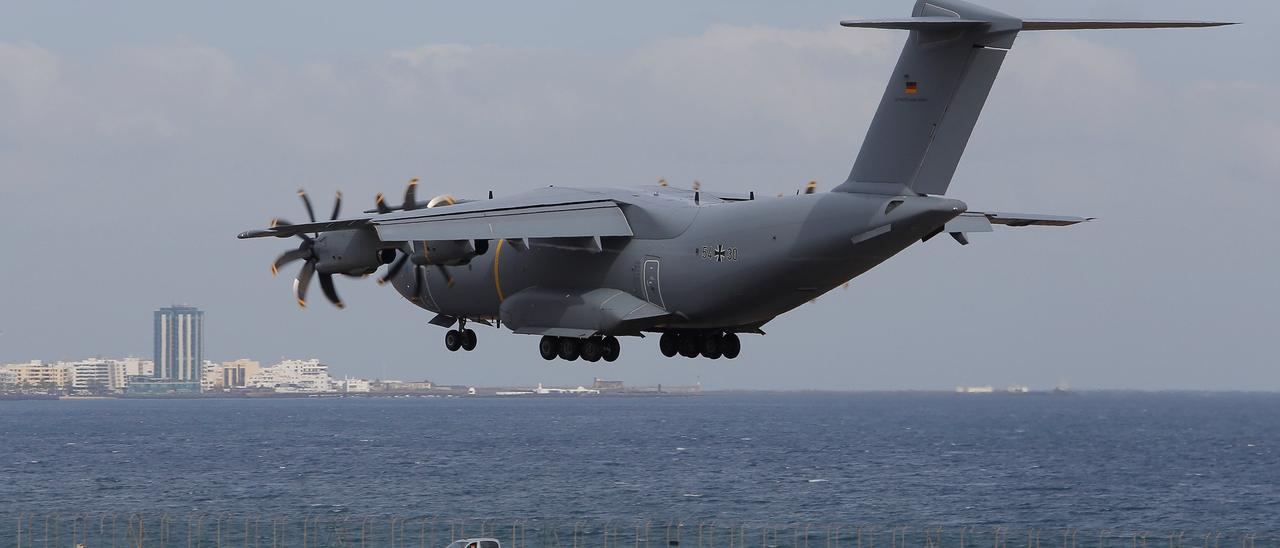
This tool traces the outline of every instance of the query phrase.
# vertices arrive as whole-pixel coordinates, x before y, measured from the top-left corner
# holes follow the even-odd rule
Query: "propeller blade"
[[[811,181],[805,186],[804,193],[806,195],[815,193],[817,185],[816,181]]]
[[[413,296],[414,301],[417,302],[421,300],[420,298],[422,289],[425,284],[424,275],[424,267],[420,265],[415,265],[415,278]]]
[[[338,219],[342,203],[342,195],[341,191],[337,191],[335,198],[334,206],[332,212],[330,220],[336,220]]]
[[[416,199],[416,190],[419,180],[416,176],[409,181],[409,182],[404,195],[403,209],[407,211],[419,208]]]
[[[448,286],[450,288],[454,286],[454,280],[444,265],[436,265],[437,267],[445,278]]]
[[[306,303],[305,297],[311,279],[314,272],[314,266],[313,261],[308,260],[304,264],[299,274],[294,283],[294,294],[299,306],[306,308]]]
[[[283,253],[277,257],[271,266],[271,271],[273,275],[277,274],[279,269],[294,261],[306,258],[309,254],[310,249],[305,249],[300,247]]]
[[[392,211],[390,207],[386,203],[385,199],[382,193],[378,193],[375,200],[378,213],[383,214],[388,213]]]
[[[310,200],[304,189],[298,189],[298,195],[302,200],[307,211],[309,219],[312,223],[316,222],[313,208]]]
[[[384,284],[392,280],[400,271],[408,261],[408,256],[402,252],[389,266],[383,277],[382,277],[376,282],[380,285]]]
[[[319,275],[320,284],[323,292],[330,302],[340,309],[345,308],[344,304],[338,296],[333,281],[332,274],[322,272]]]

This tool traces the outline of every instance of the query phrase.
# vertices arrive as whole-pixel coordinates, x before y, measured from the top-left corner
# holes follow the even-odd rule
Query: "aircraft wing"
[[[286,237],[308,233],[358,229],[372,226],[381,241],[468,240],[629,237],[633,235],[630,224],[616,201],[597,193],[567,189],[544,189],[537,192],[501,199],[479,200],[447,206],[401,211],[359,218],[299,224],[275,223],[269,229],[248,231],[240,234],[239,238]]]
[[[633,236],[630,225],[617,203],[612,200],[602,199],[549,204],[515,205],[486,208],[451,206],[405,212],[393,218],[374,220],[373,225],[382,241],[396,241],[541,238]]]

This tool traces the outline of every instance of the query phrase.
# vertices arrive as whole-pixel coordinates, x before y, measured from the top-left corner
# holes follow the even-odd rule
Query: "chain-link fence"
[[[1280,548],[1280,534],[1240,532],[1154,532],[1130,530],[1032,529],[1009,527],[955,527],[863,526],[832,524],[788,524],[782,525],[662,520],[634,521],[512,520],[467,520],[420,517],[264,517],[248,515],[34,514],[20,514],[0,529],[0,545],[20,548],[77,547],[145,548],[154,547],[223,548],[344,547],[443,548],[457,539],[492,538],[509,548]]]

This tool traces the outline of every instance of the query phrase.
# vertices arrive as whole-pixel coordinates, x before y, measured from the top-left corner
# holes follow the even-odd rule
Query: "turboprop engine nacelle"
[[[313,252],[316,260],[315,268],[319,273],[344,274],[357,276],[370,274],[380,266],[389,263],[394,257],[394,249],[387,249],[387,243],[379,240],[373,228],[366,228],[357,230],[326,232],[319,234],[314,241]]]
[[[412,261],[417,265],[428,265],[459,266],[468,264],[475,256],[482,255],[488,250],[488,240],[435,240],[415,243]]]

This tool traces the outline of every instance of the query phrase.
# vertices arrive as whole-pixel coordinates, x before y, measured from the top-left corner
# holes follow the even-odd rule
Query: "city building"
[[[226,388],[243,388],[247,386],[247,380],[262,371],[260,362],[243,358],[222,363],[222,380],[221,385]]]
[[[67,388],[70,375],[68,368],[58,364],[46,364],[39,360],[34,360],[28,363],[18,364],[13,364],[6,366],[6,370],[10,372],[16,386],[27,388],[38,388],[56,390],[63,390]]]
[[[154,361],[135,357],[128,357],[118,361],[124,365],[126,377],[140,376],[153,377],[155,373]]]
[[[60,364],[68,372],[67,385],[73,390],[85,392],[100,393],[113,391],[121,389],[127,384],[124,374],[124,365],[114,360],[89,359],[82,361]]]
[[[334,390],[334,382],[328,373],[328,366],[320,363],[316,358],[309,360],[284,360],[271,366],[264,368],[258,373],[248,378],[246,382],[247,386],[254,388],[268,388],[280,393],[314,393],[329,392]]]
[[[426,380],[420,381],[378,380],[374,380],[369,383],[371,392],[392,393],[418,393],[429,392],[433,390],[434,386],[432,382]]]
[[[201,364],[201,370],[200,383],[202,391],[209,391],[224,388],[222,365],[212,361],[206,360]]]
[[[201,381],[201,365],[203,361],[203,339],[204,313],[196,308],[188,306],[174,306],[165,308],[154,311],[154,370],[153,374],[154,378],[182,381]]]
[[[625,389],[624,382],[616,380],[607,380],[595,377],[592,388],[599,390],[610,390],[619,391]]]
[[[151,396],[198,395],[200,391],[200,383],[193,381],[172,381],[138,377],[131,381],[125,394],[132,396]]]
[[[370,381],[363,379],[346,377],[339,383],[341,386],[341,391],[347,393],[370,393]]]

